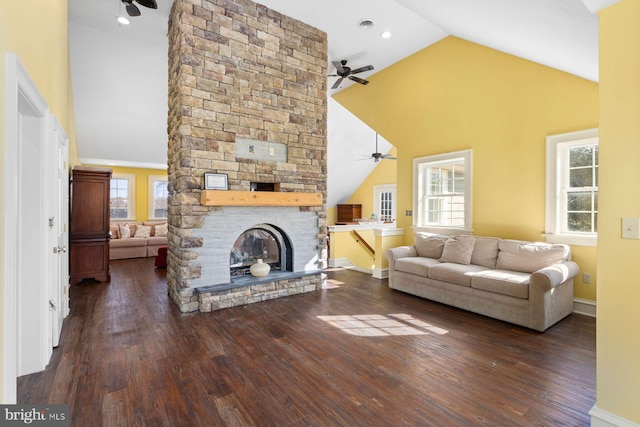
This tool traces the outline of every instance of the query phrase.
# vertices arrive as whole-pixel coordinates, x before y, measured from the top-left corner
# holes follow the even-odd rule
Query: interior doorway
[[[61,127],[53,117],[40,93],[15,54],[7,53],[6,107],[7,111],[4,175],[5,205],[4,241],[3,314],[3,348],[2,367],[4,403],[16,403],[16,377],[43,370],[46,366],[58,339],[64,313],[64,293],[68,294],[68,277],[65,266],[66,252],[61,250],[65,240],[66,226],[64,190],[61,190],[65,174],[60,171],[61,162],[66,169],[67,140]],[[56,308],[62,309],[62,317],[57,314]]]

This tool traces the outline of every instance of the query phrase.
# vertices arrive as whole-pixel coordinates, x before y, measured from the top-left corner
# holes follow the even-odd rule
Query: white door
[[[379,219],[390,222],[391,221],[395,222],[396,216],[396,192],[397,194],[396,184],[386,184],[382,185],[374,185],[374,212]]]
[[[45,160],[46,164],[46,169],[50,171],[49,178],[45,187],[49,187],[47,192],[49,211],[48,215],[49,267],[47,278],[49,285],[49,311],[52,330],[51,339],[51,347],[58,347],[63,321],[69,311],[68,296],[69,287],[68,264],[68,219],[68,175],[67,162],[68,152],[67,137],[55,117],[50,115],[50,141],[47,148],[49,154]]]

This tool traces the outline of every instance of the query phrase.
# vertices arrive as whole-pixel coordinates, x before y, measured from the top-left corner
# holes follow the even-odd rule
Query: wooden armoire
[[[109,212],[111,169],[77,166],[72,170],[71,195],[70,244],[70,284],[75,284],[85,279],[94,279],[98,281],[110,281],[109,264],[110,217]]]

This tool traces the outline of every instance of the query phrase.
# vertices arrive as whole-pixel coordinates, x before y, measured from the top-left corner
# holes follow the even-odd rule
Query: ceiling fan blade
[[[126,3],[126,11],[129,16],[133,17],[140,16],[141,14],[139,9],[134,5],[130,3]]]
[[[382,159],[393,160],[397,160],[397,157],[396,157],[389,155],[385,155],[381,156]]]
[[[366,85],[370,82],[369,81],[353,76],[351,76],[347,77],[351,80],[352,80],[361,84]]]
[[[156,0],[135,0],[136,2],[145,7],[153,9],[157,9],[158,8]]]
[[[343,67],[342,63],[339,61],[332,61],[332,63],[335,67],[337,72],[338,72],[342,71]]]
[[[351,74],[361,73],[362,72],[372,70],[375,68],[371,65],[369,65],[367,66],[361,67],[351,71]]]
[[[344,77],[341,77],[341,78],[337,80],[331,88],[332,89],[337,89],[344,79]]]

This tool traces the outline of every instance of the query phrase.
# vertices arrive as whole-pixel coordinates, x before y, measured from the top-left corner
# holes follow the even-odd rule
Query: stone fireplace
[[[327,40],[323,32],[248,0],[175,0],[169,22],[169,218],[167,282],[169,294],[183,312],[212,310],[271,299],[319,289],[325,279],[320,270],[326,266],[326,194]],[[246,274],[246,268],[261,255],[273,266],[268,276],[258,279]],[[205,190],[204,173],[226,176],[227,190]],[[273,192],[254,191],[267,187]]]

